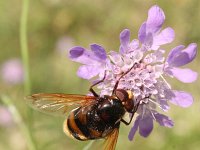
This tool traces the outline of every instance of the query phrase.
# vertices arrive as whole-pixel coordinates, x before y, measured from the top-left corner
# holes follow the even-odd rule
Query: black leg
[[[128,122],[123,119],[120,120],[126,125],[129,125],[131,123],[135,113],[137,110],[139,106],[139,102],[134,108],[132,112],[131,113],[131,117],[129,121],[130,122]]]
[[[135,107],[134,105],[133,111],[130,113],[135,113],[137,110],[140,104],[140,103],[139,101]]]
[[[122,74],[119,78],[115,84],[114,89],[113,87],[112,95],[114,95],[119,83],[119,82],[123,76],[124,76],[132,70],[135,65],[135,63],[130,69]]]
[[[106,76],[106,72],[105,70],[104,76],[102,80],[100,80],[92,85],[91,85],[89,90],[95,97],[99,97],[99,96],[93,89],[94,86],[98,85],[98,84],[103,82],[105,80]]]
[[[128,122],[123,119],[120,120],[126,125],[129,125],[132,121],[134,114],[133,112],[131,115],[131,117],[129,121],[130,122]]]

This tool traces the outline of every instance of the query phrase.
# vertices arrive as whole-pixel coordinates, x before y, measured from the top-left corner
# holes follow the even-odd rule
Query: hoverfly
[[[117,89],[120,79],[130,71],[133,67],[127,71],[123,73],[117,81],[113,89],[111,96],[105,95],[101,97],[93,90],[93,87],[102,82],[103,82],[106,76],[105,72],[104,78],[91,86],[89,91],[94,95],[92,96],[81,95],[71,94],[49,94],[43,93],[35,94],[26,97],[29,104],[34,108],[43,112],[52,113],[60,113],[66,115],[68,109],[72,106],[78,106],[70,112],[67,119],[64,121],[63,128],[64,132],[69,136],[75,139],[83,141],[101,139],[105,139],[105,141],[102,149],[107,150],[114,150],[117,142],[120,124],[122,121],[126,126],[130,124],[133,118],[134,114],[137,110],[139,103],[136,104],[132,92],[122,89]],[[131,115],[129,122],[125,121],[123,118],[126,112],[130,113]]]

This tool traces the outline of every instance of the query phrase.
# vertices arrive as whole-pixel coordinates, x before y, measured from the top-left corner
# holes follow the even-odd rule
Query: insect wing
[[[93,96],[80,95],[70,94],[56,94],[38,93],[40,94],[35,94],[28,96],[25,98],[30,106],[42,112],[53,114],[63,115],[73,108],[76,107],[82,106],[89,105],[95,102],[96,98]]]
[[[93,149],[98,150],[115,150],[115,149],[117,142],[119,132],[119,128],[115,128],[112,132],[112,133],[108,135],[105,139],[102,139],[91,141],[86,147],[85,146],[83,150],[95,150]]]
[[[98,150],[115,150],[116,145],[118,137],[119,132],[119,128],[117,128],[113,130],[113,132],[104,139],[102,139],[94,140],[89,143],[87,143],[89,144],[82,149],[84,150],[95,150],[93,149]]]
[[[119,131],[119,128],[115,128],[111,134],[107,136],[104,144],[103,150],[115,150],[116,145],[117,143]]]
[[[100,139],[96,140],[92,140],[81,150],[95,150],[93,149],[98,150],[103,150],[102,147],[105,141],[104,139]]]

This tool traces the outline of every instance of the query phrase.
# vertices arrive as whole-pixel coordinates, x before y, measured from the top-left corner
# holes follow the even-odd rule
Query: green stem
[[[27,36],[27,22],[28,16],[29,4],[29,0],[22,0],[22,9],[20,21],[20,41],[21,51],[22,59],[24,67],[24,79],[25,77],[24,84],[24,90],[25,94],[30,94],[31,90],[30,74],[29,67],[29,60]],[[32,113],[32,112],[29,108],[27,115],[29,119],[28,118],[28,122],[27,127],[24,121],[23,123],[23,127],[21,127],[24,134],[28,139],[27,140],[28,143],[27,143],[30,150],[34,150],[36,149],[35,146],[33,139],[33,137],[31,133],[32,125],[32,118],[33,120]],[[15,117],[16,119],[18,118],[17,116],[19,116],[21,118],[18,112],[18,115]],[[14,107],[16,111],[16,109],[13,104],[13,108]],[[19,121],[22,122],[22,120]]]
[[[27,145],[29,149],[30,150],[36,150],[34,143],[32,139],[32,135],[30,134],[29,130],[26,125],[21,116],[19,112],[13,103],[10,98],[4,95],[2,95],[1,98],[2,102],[6,105],[7,105],[7,106],[13,117],[13,119],[20,129],[23,134],[24,134],[25,138],[27,141]]]
[[[26,94],[30,94],[31,88],[30,80],[29,69],[29,57],[28,52],[27,35],[27,22],[28,14],[29,4],[29,0],[23,0],[22,5],[22,9],[20,23],[20,41],[21,51],[22,59],[24,67],[24,74],[25,78],[24,85],[25,92]]]

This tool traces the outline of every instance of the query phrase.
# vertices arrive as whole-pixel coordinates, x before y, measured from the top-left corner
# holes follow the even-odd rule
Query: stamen
[[[155,101],[154,100],[156,99],[149,98],[148,100],[157,106],[161,109],[162,109],[162,106],[158,103]]]
[[[156,119],[152,111],[151,110],[151,109],[148,104],[147,106],[154,120],[156,120]]]
[[[171,89],[171,86],[169,84],[161,74],[160,78],[161,77],[164,82],[165,82],[169,89]]]
[[[143,107],[146,105],[143,105],[142,110],[142,120],[145,113],[146,109],[146,107]]]

